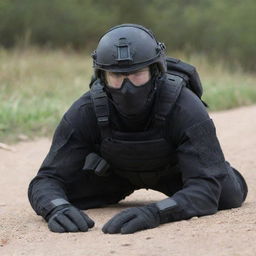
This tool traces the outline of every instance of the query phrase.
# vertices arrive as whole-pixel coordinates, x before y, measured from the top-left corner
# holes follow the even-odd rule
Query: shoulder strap
[[[97,120],[101,133],[102,138],[108,137],[111,133],[111,131],[109,121],[109,106],[108,99],[106,93],[103,89],[103,86],[98,79],[92,85],[90,92]]]
[[[159,87],[159,91],[157,97],[157,103],[155,111],[155,121],[156,125],[161,125],[165,122],[166,118],[166,117],[171,111],[180,93],[182,88],[185,84],[185,82],[181,77],[169,74],[168,73],[167,78],[168,79],[163,79],[161,84],[160,82]]]

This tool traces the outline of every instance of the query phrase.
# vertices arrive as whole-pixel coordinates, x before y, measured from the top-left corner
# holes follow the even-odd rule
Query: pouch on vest
[[[129,136],[124,135],[123,139],[119,138],[116,136],[105,138],[101,144],[101,156],[109,162],[113,171],[120,176],[128,179],[133,185],[140,187],[152,187],[157,184],[160,177],[169,175],[177,164],[177,159],[172,158],[169,156],[173,155],[173,150],[171,146],[159,133],[155,133],[155,136],[146,138],[144,136],[143,140],[137,140],[134,138],[131,140],[126,140]]]
[[[91,171],[95,173],[96,175],[101,176],[107,176],[109,173],[108,174],[109,164],[106,162],[107,161],[95,153],[93,152],[86,156],[85,163],[83,169],[85,171]]]
[[[113,138],[108,137],[104,139],[101,145],[101,153],[104,159],[106,159],[112,165],[114,169],[120,169],[124,171],[139,172],[156,171],[168,165],[170,161],[171,150],[169,145],[164,138],[141,141],[130,141],[120,140]]]

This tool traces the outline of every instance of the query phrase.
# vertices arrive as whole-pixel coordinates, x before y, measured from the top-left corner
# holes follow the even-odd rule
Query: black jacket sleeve
[[[176,151],[178,158],[179,165],[182,176],[183,186],[181,190],[175,193],[172,197],[177,203],[177,208],[172,210],[169,221],[185,219],[195,216],[200,216],[212,214],[217,211],[220,194],[222,189],[221,184],[227,173],[227,166],[218,140],[213,122],[210,118],[204,106],[196,95],[184,87],[178,100],[171,119],[171,123],[174,124],[172,134],[175,134],[172,139],[176,147]]]
[[[96,122],[95,118],[92,114],[92,108],[90,102],[90,97],[87,93],[72,105],[70,109],[65,114],[58,126],[55,132],[50,150],[42,164],[37,175],[31,182],[29,186],[28,195],[31,205],[37,214],[42,216],[45,218],[51,209],[52,210],[49,204],[52,200],[59,198],[68,199],[66,195],[66,184],[71,181],[82,168],[87,154],[94,151],[93,145],[95,145],[96,136],[97,136]]]

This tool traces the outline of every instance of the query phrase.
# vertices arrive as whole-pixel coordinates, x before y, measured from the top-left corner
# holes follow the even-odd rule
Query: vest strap
[[[91,96],[97,120],[97,122],[101,132],[102,139],[109,136],[111,133],[110,125],[109,120],[109,107],[108,98],[105,91],[102,89],[104,88],[102,84],[101,84],[99,80],[96,80],[93,84],[91,88]]]
[[[185,81],[181,78],[177,76],[173,75],[167,74],[167,79],[163,79],[161,84],[160,82],[159,87],[157,98],[157,103],[155,111],[155,125],[158,126],[163,126],[166,120],[166,118],[171,111],[179,95],[182,88],[185,84]]]

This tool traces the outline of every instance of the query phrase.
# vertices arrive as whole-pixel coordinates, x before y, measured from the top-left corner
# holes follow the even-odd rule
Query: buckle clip
[[[98,124],[103,126],[107,126],[109,122],[109,120],[108,116],[101,116],[103,117],[98,117],[97,120],[98,120]]]

